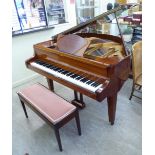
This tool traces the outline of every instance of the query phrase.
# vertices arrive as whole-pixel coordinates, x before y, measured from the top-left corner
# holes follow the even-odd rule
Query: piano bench
[[[26,118],[28,118],[28,117],[26,109],[25,104],[28,106],[37,114],[50,125],[54,129],[56,137],[59,147],[60,151],[62,151],[61,139],[60,138],[59,129],[72,119],[75,118],[79,135],[81,135],[81,130],[79,116],[78,109],[73,105],[68,102],[59,96],[52,92],[41,84],[35,84],[33,85],[23,89],[17,93],[21,102]]]

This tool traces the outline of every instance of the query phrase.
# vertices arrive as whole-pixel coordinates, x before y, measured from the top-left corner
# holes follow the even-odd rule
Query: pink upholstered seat
[[[33,106],[42,114],[50,121],[54,124],[55,124],[60,121],[68,115],[72,113],[75,109],[76,111],[76,107],[63,99],[50,91],[46,88],[43,86],[39,84],[35,84],[33,85],[28,87],[24,89],[19,92],[18,93],[22,96]]]

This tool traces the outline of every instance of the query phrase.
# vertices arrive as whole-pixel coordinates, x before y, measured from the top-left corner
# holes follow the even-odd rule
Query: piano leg
[[[115,94],[115,95],[107,97],[108,107],[109,123],[110,121],[111,125],[113,125],[115,120],[116,107],[117,99],[117,94]]]
[[[46,78],[47,80],[48,86],[50,90],[54,92],[54,85],[53,80]]]
[[[74,89],[74,94],[75,100],[78,100],[78,95],[76,91]]]
[[[77,93],[74,89],[74,95],[75,99],[71,101],[72,104],[82,109],[83,108],[85,107],[85,104],[83,100],[83,96],[80,92],[80,99],[78,99],[78,91]]]

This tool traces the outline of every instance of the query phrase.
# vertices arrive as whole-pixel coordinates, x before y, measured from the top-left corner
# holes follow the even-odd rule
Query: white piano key
[[[80,80],[76,80],[76,78],[74,79],[69,76],[65,76],[68,74],[65,75],[51,69],[37,63],[33,62],[31,64],[32,66],[42,70],[48,73],[53,75],[54,76],[58,78],[60,78],[72,83],[81,87],[85,89],[95,93],[95,91],[99,89],[101,86],[102,88],[102,84],[98,85],[100,86],[94,87],[93,86],[86,84],[88,83],[84,83],[80,81],[81,79]]]

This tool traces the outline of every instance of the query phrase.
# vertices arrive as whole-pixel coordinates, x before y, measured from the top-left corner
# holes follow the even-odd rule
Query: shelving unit
[[[96,16],[96,13],[99,8],[98,1],[96,0],[80,0],[76,1],[76,7],[77,19],[77,23],[79,24],[84,22]]]
[[[53,0],[47,3],[46,1],[47,14],[48,18],[48,20],[49,24],[51,25],[63,23],[65,22],[65,16],[64,5],[62,0]]]

